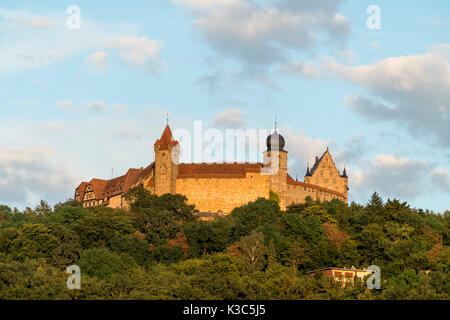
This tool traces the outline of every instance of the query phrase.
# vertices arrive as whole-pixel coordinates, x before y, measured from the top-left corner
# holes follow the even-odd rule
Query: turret
[[[173,139],[173,136],[169,125],[167,124],[160,139],[157,140],[154,145],[155,159],[155,192],[158,196],[168,193],[176,194],[176,179],[178,175],[179,151],[179,143]]]
[[[270,175],[270,190],[276,193],[280,199],[280,206],[283,210],[286,208],[287,200],[287,151],[284,150],[285,144],[285,138],[279,134],[275,128],[274,133],[268,136],[266,141],[267,149],[264,153],[264,173]]]

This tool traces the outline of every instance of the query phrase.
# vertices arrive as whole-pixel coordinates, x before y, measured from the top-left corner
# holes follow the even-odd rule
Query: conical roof
[[[170,127],[167,124],[161,136],[161,138],[156,141],[154,145],[158,145],[160,146],[160,150],[168,150],[168,146],[171,145],[177,145],[178,143],[179,142],[174,140]]]

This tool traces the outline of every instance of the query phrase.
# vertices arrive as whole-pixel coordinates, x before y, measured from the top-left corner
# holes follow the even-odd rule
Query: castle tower
[[[267,149],[264,153],[264,173],[270,175],[269,184],[270,182],[270,190],[276,193],[280,199],[280,206],[283,211],[286,207],[287,201],[287,151],[284,150],[285,142],[283,136],[279,135],[276,129],[275,129],[274,133],[268,136],[266,141]]]
[[[157,140],[154,145],[155,159],[155,194],[159,196],[167,193],[176,194],[176,179],[178,175],[179,153],[179,143],[173,139],[173,136],[169,125],[167,124],[160,139]]]

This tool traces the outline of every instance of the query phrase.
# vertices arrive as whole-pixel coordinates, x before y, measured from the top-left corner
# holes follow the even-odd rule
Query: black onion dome
[[[268,152],[269,151],[271,150],[280,151],[286,151],[284,150],[285,144],[285,140],[283,136],[281,135],[275,130],[275,132],[267,137],[266,143]]]

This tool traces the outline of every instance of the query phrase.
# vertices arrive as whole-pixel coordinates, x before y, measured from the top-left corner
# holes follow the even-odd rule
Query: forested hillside
[[[50,207],[44,200],[34,209],[27,209],[22,212],[4,205],[0,205],[0,299],[450,299],[450,293],[450,227],[450,212],[439,214],[410,208],[407,204],[393,199],[385,202],[375,193],[365,206],[353,203],[349,206],[336,200],[319,203],[309,199],[305,204],[292,206],[282,212],[275,200],[260,199],[233,210],[232,214],[210,222],[200,221],[193,215],[195,208],[186,204],[186,198],[180,195],[155,196],[140,187],[131,191],[128,196],[132,204],[128,210],[104,208],[82,208],[78,202],[69,201]],[[374,263],[381,268],[382,290],[369,290],[363,281],[356,281],[355,285],[345,287],[321,276],[310,276],[307,271],[331,266],[365,268]],[[66,268],[74,263],[81,268],[81,290],[68,290]]]

